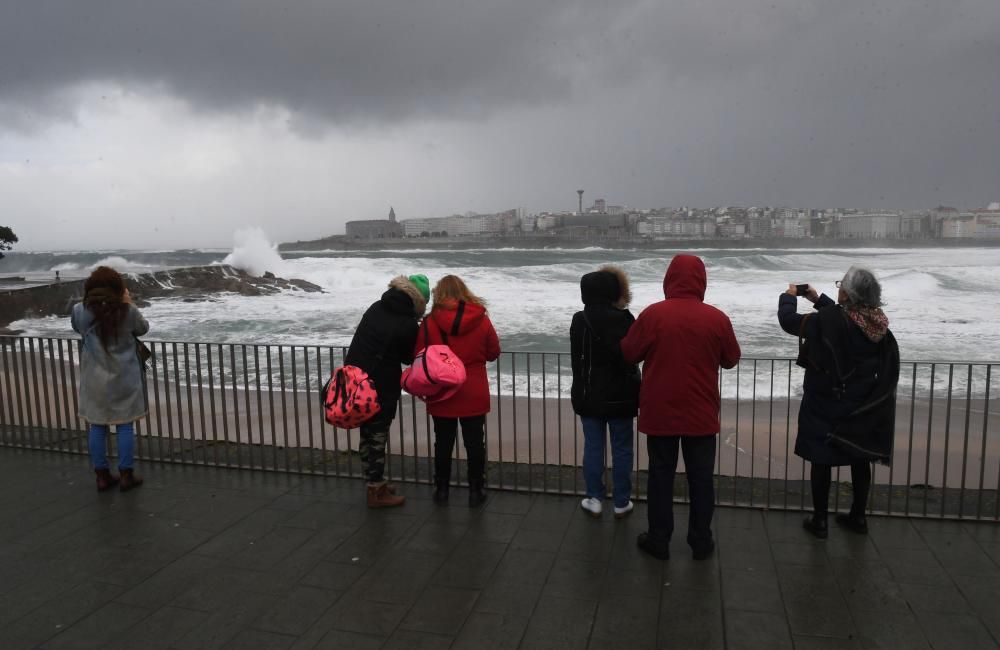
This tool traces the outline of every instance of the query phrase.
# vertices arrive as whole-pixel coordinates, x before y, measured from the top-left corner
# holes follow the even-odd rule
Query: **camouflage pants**
[[[375,420],[361,425],[360,430],[359,454],[362,462],[364,476],[368,482],[380,482],[384,480],[385,452],[391,422]]]

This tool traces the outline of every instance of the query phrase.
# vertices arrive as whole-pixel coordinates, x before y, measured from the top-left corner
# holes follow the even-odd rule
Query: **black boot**
[[[835,517],[836,524],[860,534],[867,534],[868,530],[865,515],[857,516],[850,514],[839,513]]]
[[[803,522],[803,527],[817,538],[824,539],[828,538],[828,530],[827,517],[826,513],[820,514],[816,513],[811,516],[806,518]]]
[[[487,499],[484,489],[484,482],[480,479],[479,481],[470,482],[469,493],[469,507],[472,508],[478,507],[484,503]]]
[[[448,483],[437,483],[432,499],[435,504],[442,505],[447,505],[449,498],[449,487]]]

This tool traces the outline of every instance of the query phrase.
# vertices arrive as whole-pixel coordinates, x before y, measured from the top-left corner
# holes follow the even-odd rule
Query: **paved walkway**
[[[826,543],[805,537],[798,514],[731,509],[717,510],[718,556],[696,564],[678,535],[670,562],[653,561],[637,552],[633,539],[644,527],[644,506],[625,521],[588,519],[573,498],[494,493],[484,510],[470,512],[459,489],[450,508],[434,507],[428,486],[400,486],[410,499],[404,508],[372,512],[363,507],[361,482],[230,470],[147,464],[146,485],[134,493],[95,493],[85,458],[0,448],[0,648],[176,648],[296,648],[787,648],[806,649],[865,648],[998,648],[1000,626],[1000,525],[876,519],[869,538],[834,529]]]

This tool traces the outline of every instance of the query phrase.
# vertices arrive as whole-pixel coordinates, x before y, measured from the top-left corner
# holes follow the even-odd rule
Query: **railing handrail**
[[[347,349],[351,343],[301,343],[254,341],[219,341],[163,339],[142,337],[143,342],[171,345],[223,345],[269,347],[296,347],[300,348],[315,347],[338,349]],[[977,366],[1000,365],[1000,360],[901,359],[900,363],[907,365],[926,365],[930,364],[945,365],[968,365]],[[72,340],[78,340],[80,336],[66,335],[40,335],[6,334],[0,333],[0,339],[9,339]],[[777,361],[784,362],[795,361],[797,357],[791,356],[743,355],[739,361]],[[570,350],[514,350],[502,350],[502,354],[557,354],[568,355]]]

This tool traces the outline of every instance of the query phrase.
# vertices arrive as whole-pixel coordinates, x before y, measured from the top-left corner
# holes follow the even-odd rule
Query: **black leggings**
[[[857,462],[850,465],[853,497],[850,513],[851,517],[860,517],[864,516],[871,480],[871,465],[867,462]],[[811,481],[814,512],[819,515],[827,515],[829,496],[832,477],[832,466],[812,463],[811,468]]]
[[[485,479],[485,443],[484,439],[485,415],[471,417],[451,418],[433,416],[435,436],[435,482],[439,485],[447,485],[450,481],[451,459],[456,440],[459,423],[461,423],[462,436],[468,459],[467,463],[469,484],[475,487],[482,487]]]

